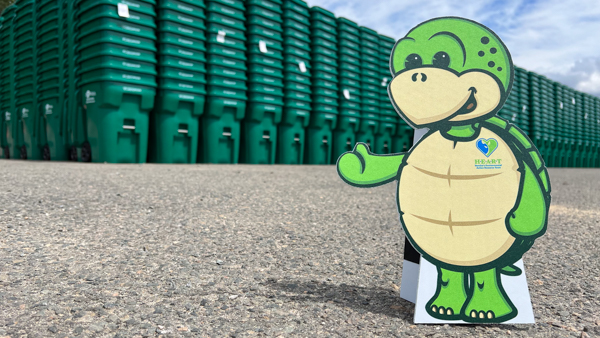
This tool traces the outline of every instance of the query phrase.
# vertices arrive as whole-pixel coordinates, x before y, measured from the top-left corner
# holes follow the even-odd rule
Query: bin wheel
[[[48,145],[45,145],[43,148],[43,160],[48,161],[52,160],[51,159],[51,154],[50,149]]]
[[[74,146],[73,145],[70,149],[69,156],[69,160],[72,161],[78,161],[77,148]]]
[[[9,147],[5,147],[4,150],[5,157],[6,159],[10,159],[10,149]]]
[[[81,154],[81,158],[82,162],[91,162],[92,158],[91,153],[91,147],[89,143],[87,142],[86,142],[82,145]]]
[[[20,149],[20,155],[21,159],[26,160],[27,158],[27,151],[26,146],[23,145]]]

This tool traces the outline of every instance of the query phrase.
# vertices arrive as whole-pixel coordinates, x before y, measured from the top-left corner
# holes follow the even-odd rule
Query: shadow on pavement
[[[399,318],[412,318],[414,305],[406,300],[400,298],[399,293],[391,289],[377,288],[369,288],[343,284],[338,285],[318,282],[280,281],[272,281],[266,282],[266,286],[283,292],[274,297],[279,299],[286,298],[292,301],[299,302],[308,302],[332,304],[341,307],[347,307],[360,312],[364,311],[374,313],[383,314],[387,316]]]

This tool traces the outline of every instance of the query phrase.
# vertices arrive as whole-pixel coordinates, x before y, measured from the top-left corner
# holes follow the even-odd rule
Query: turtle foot
[[[519,313],[506,294],[501,284],[500,275],[496,269],[492,269],[487,271],[474,273],[473,278],[473,293],[462,311],[462,320],[475,323],[500,323],[514,318]]]
[[[438,282],[436,294],[434,296],[426,305],[426,310],[432,317],[443,320],[461,320],[460,311],[467,298],[465,287],[465,275],[462,273],[438,268]]]

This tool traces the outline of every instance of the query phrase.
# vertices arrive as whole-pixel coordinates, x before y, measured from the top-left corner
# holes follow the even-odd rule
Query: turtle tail
[[[522,270],[513,264],[511,264],[501,269],[500,272],[502,274],[510,276],[519,276],[522,272]]]

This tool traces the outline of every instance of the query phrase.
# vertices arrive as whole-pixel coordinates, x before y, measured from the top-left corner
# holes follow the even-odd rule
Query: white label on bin
[[[527,106],[525,105],[523,105],[522,111],[525,112],[527,111]]]
[[[123,66],[130,68],[141,68],[141,65],[137,64],[135,64],[127,62],[122,62]]]
[[[178,8],[185,11],[189,12],[193,12],[194,11],[193,8],[185,6],[179,4],[178,6],[177,4],[177,8]]]
[[[11,119],[11,113],[9,112],[5,112],[5,121],[10,121]]]
[[[178,52],[180,54],[188,56],[193,56],[194,54],[194,53],[186,51],[179,49]]]
[[[178,20],[189,23],[193,23],[194,21],[194,20],[187,17],[184,17],[179,15],[177,16]]]
[[[117,7],[118,7],[118,15],[121,17],[129,18],[130,16],[129,12],[129,8],[127,4],[123,3],[119,3]]]
[[[45,114],[47,115],[51,115],[53,112],[53,106],[49,104],[46,104],[45,107]]]
[[[381,86],[385,87],[386,85],[387,87],[388,82],[388,78],[386,77],[385,76],[382,80]]]
[[[141,56],[141,53],[139,52],[129,51],[124,49],[123,51],[122,49],[122,53],[126,55],[137,56]]]
[[[225,40],[226,32],[222,30],[219,30],[218,33],[217,38],[217,42],[221,43],[225,43]]]
[[[266,42],[261,40],[260,42],[259,40],[259,49],[261,53],[268,53],[268,51],[267,47]]]
[[[132,92],[141,93],[142,91],[143,90],[139,88],[129,87],[123,87],[123,90],[130,92]],[[97,94],[95,92],[91,92],[95,95]]]
[[[588,117],[588,113],[585,113],[584,118],[585,119],[589,118]]]
[[[125,4],[132,7],[139,8],[140,8],[140,5],[136,3],[134,3],[127,1],[123,1],[123,4]]]
[[[28,116],[29,110],[25,108],[23,108],[22,111],[22,118],[28,118]]]
[[[306,64],[302,61],[300,62],[299,63],[299,68],[302,73],[305,73],[307,71]]]
[[[351,96],[350,98],[350,93],[348,89],[344,89],[343,92],[344,97],[348,100],[350,100]]]
[[[194,96],[189,95],[179,94],[179,98],[181,99],[192,100],[194,99]]]
[[[86,98],[86,104],[92,104],[96,102],[95,98],[96,96],[96,92],[93,92],[88,90],[85,94]]]
[[[561,102],[559,103],[560,109],[563,109],[563,102]]]
[[[575,105],[576,103],[576,102],[575,98],[572,98],[572,104]]]

